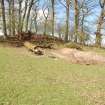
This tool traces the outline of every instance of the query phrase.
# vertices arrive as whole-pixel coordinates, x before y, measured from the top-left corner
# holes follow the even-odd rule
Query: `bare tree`
[[[18,15],[19,13],[18,18],[19,18],[18,25],[18,32],[22,32],[22,28],[21,30],[22,26],[22,1],[24,0],[18,0],[19,6],[19,11]]]
[[[48,18],[49,14],[49,6],[45,3],[44,3],[42,8],[44,19],[45,17],[44,24],[44,33],[42,34],[46,35],[46,31]]]
[[[104,23],[104,17],[105,17],[105,0],[103,0],[103,1],[102,0],[99,0],[99,3],[101,8],[101,13],[98,21],[97,31],[96,31],[96,43],[95,42],[96,46],[101,46],[101,29],[102,29],[102,24]],[[102,2],[101,1],[102,1]]]
[[[28,31],[29,21],[30,14],[32,7],[34,3],[34,0],[31,0],[29,4],[29,8],[27,13],[26,22],[26,31]]]
[[[52,12],[52,36],[54,36],[54,26],[55,24],[54,25],[55,15],[55,6],[54,8],[55,4],[55,0],[51,0]]]
[[[39,4],[39,0],[37,0],[37,1],[34,5],[32,9],[33,9],[34,12],[33,13],[32,21],[33,21],[35,29],[35,32],[37,35],[38,27],[37,23],[38,25],[38,19],[37,21],[38,14]]]
[[[21,31],[23,31],[24,20],[25,20],[27,10],[28,4],[28,0],[25,0],[25,4],[24,11],[22,18],[21,27]]]
[[[80,29],[79,33],[78,33],[80,38],[79,39],[79,40],[81,44],[85,44],[85,38],[86,40],[85,35],[85,29],[84,31],[85,27],[84,24],[85,26],[85,18],[91,14],[91,8],[90,10],[86,4],[87,3],[89,3],[85,0],[81,0],[80,4],[78,1],[79,12],[79,16],[78,21],[79,19],[79,25],[81,29]]]
[[[62,37],[62,26],[59,22],[57,25],[57,29],[56,30],[58,33],[60,40]]]
[[[15,33],[15,27],[16,29],[15,24],[16,26],[15,21],[16,23],[15,18],[15,11],[14,2],[15,4],[14,0],[11,0],[11,7],[12,15],[11,13],[12,19],[12,34],[14,37]]]
[[[12,23],[11,25],[12,21],[12,17],[11,14],[12,16],[11,9],[11,0],[7,0],[8,4],[9,4],[9,8],[8,13],[9,11],[9,26],[8,24],[9,28],[9,35],[11,35],[12,27]]]
[[[35,32],[37,35],[38,28],[37,24],[37,20],[38,12],[37,7],[36,5],[35,11],[34,20]]]
[[[75,42],[77,42],[78,36],[78,31],[79,19],[79,11],[78,4],[78,0],[74,0],[74,4],[75,12],[75,29],[74,27],[75,31]]]
[[[66,27],[65,38],[65,42],[68,42],[68,38],[69,34],[68,36],[69,32],[69,21],[70,9],[71,0],[59,0],[59,1],[66,9]]]
[[[3,25],[3,29],[5,37],[7,37],[7,31],[6,24],[5,11],[5,7],[4,0],[1,0],[2,13]]]
[[[79,29],[78,27],[79,31],[78,33],[79,41],[81,44],[85,44],[85,43],[88,39],[88,42],[91,38],[92,39],[90,35],[89,36],[89,32],[91,35],[91,31],[94,31],[92,30],[91,29],[89,26],[85,25],[87,24],[91,25],[90,24],[92,25],[90,26],[95,25],[97,24],[93,22],[96,20],[94,18],[94,21],[90,23],[90,19],[89,21],[90,17],[89,19],[88,16],[92,16],[95,17],[95,12],[94,14],[95,7],[96,9],[98,5],[99,5],[97,1],[97,0],[92,1],[94,0],[80,0],[82,1],[78,1],[79,15],[79,19],[78,17],[79,21]]]

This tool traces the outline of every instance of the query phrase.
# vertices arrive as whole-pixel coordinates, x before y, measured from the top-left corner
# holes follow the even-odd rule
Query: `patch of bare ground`
[[[87,64],[87,65],[94,64],[104,64],[105,62],[105,57],[94,52],[88,51],[89,52],[84,51],[80,51],[75,49],[65,48],[57,50],[51,52],[52,54],[59,58],[61,58],[71,62],[72,63]]]

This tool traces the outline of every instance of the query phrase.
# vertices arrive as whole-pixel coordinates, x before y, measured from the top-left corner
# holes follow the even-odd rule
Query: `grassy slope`
[[[97,53],[102,55],[105,56],[105,49],[103,48],[90,47],[85,47],[87,46],[83,47],[83,50],[86,51],[92,51],[97,52]]]
[[[84,65],[70,64],[64,61],[60,60],[55,60],[45,57],[40,57],[42,58],[29,56],[18,53],[18,48],[17,50],[12,48],[6,48],[0,47],[0,104],[3,105],[104,105],[105,95],[105,66],[88,66]]]

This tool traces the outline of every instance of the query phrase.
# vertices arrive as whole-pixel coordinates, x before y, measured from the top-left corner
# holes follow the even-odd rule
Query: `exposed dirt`
[[[63,49],[52,51],[51,53],[55,56],[59,58],[60,58],[64,59],[73,63],[86,64],[88,65],[93,64],[104,64],[105,62],[105,57],[94,52],[92,52],[80,51],[75,49],[63,48]]]

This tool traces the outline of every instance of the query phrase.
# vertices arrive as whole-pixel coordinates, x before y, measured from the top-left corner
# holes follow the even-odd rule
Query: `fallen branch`
[[[35,53],[33,54],[42,55],[43,55],[43,52],[41,48],[40,47],[33,44],[29,42],[24,42],[24,46],[30,51]]]

